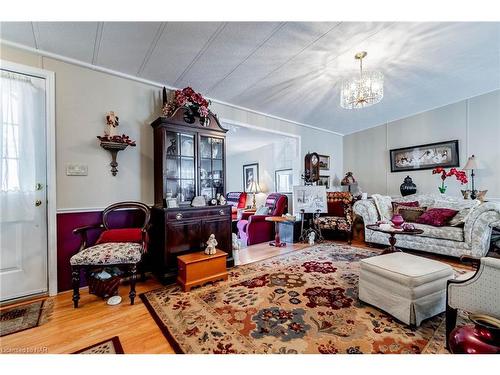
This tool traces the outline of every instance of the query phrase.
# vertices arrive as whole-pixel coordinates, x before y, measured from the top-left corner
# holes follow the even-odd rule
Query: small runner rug
[[[445,352],[443,335],[440,331],[444,329],[444,313],[427,320],[415,329],[399,322],[389,315],[360,301],[357,294],[358,287],[359,261],[380,253],[345,245],[323,244],[259,262],[232,268],[228,280],[183,293],[176,284],[141,294],[142,300],[174,349],[181,353],[297,353],[350,354],[373,353],[428,353]]]
[[[111,338],[79,350],[71,354],[124,354],[124,352],[118,336],[115,336]]]
[[[48,299],[43,301],[38,301],[18,306],[11,308],[7,308],[0,311],[0,337],[22,331],[42,325],[48,321],[53,311],[53,304],[52,300]]]

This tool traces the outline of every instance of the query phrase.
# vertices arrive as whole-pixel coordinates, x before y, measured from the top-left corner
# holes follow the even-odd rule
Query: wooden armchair
[[[103,212],[102,223],[77,228],[73,230],[74,234],[80,235],[81,239],[80,246],[77,253],[71,257],[70,262],[72,270],[73,299],[74,307],[78,308],[80,280],[80,270],[84,269],[88,278],[91,270],[111,266],[116,266],[130,275],[130,291],[129,295],[132,306],[136,295],[135,288],[137,265],[141,262],[143,254],[147,251],[148,235],[148,231],[150,224],[150,210],[148,206],[140,202],[120,202],[108,206]],[[109,223],[110,214],[117,210],[123,209],[136,209],[144,212],[144,222],[140,228],[128,228],[114,229],[110,228]],[[87,231],[98,229],[102,231],[101,235],[94,246],[88,247]]]
[[[316,224],[320,229],[322,231],[326,230],[335,231],[341,231],[346,233],[347,235],[348,244],[351,244],[352,236],[352,230],[354,217],[353,212],[353,195],[349,192],[327,192],[327,198],[328,214],[321,214],[321,216],[316,219]]]

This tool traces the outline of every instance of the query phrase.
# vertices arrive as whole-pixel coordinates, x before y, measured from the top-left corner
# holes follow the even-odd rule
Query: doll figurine
[[[216,247],[218,243],[216,239],[214,233],[213,235],[212,233],[207,241],[207,246],[204,252],[208,255],[214,255],[216,252]]]

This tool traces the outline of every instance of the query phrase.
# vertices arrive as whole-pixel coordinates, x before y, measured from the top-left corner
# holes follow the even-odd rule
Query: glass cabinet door
[[[217,196],[217,194],[224,194],[224,140],[216,137],[200,136],[200,188],[200,194],[208,200]]]
[[[195,195],[195,139],[194,134],[170,131],[165,132],[165,143],[166,151],[163,175],[166,180],[164,184],[164,199],[175,198],[180,205],[185,204],[189,204]]]

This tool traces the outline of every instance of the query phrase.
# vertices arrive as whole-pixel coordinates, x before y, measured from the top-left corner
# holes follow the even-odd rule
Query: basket
[[[121,280],[120,276],[114,276],[108,279],[103,280],[93,277],[89,277],[88,283],[89,287],[89,293],[96,295],[100,297],[105,298],[113,296],[118,294],[118,289],[120,284],[120,280]]]

